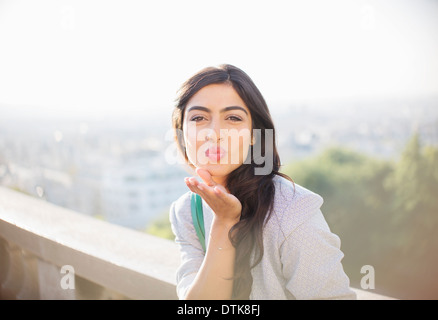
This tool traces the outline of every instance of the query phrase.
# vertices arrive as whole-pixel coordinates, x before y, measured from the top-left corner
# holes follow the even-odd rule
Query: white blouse
[[[349,279],[343,269],[341,262],[344,255],[340,249],[340,238],[331,232],[320,210],[323,200],[320,196],[280,176],[276,176],[274,180],[275,192],[273,211],[264,229],[263,234],[264,255],[259,264],[252,269],[253,284],[249,299],[356,299],[356,294],[349,288]],[[190,192],[187,192],[171,205],[170,214],[171,225],[181,252],[181,264],[177,271],[177,293],[179,298],[183,299],[195,278],[204,258],[204,253],[192,222]],[[205,201],[203,202],[206,247],[208,247],[208,237],[214,213]]]

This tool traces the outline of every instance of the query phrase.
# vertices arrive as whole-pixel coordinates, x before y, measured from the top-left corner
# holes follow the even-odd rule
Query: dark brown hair
[[[261,152],[261,156],[273,162],[267,166],[273,170],[263,175],[255,175],[256,168],[266,166],[266,162],[261,164],[260,159],[254,159],[252,149],[247,155],[251,158],[228,175],[226,186],[231,193],[238,198],[242,205],[241,220],[230,230],[229,237],[236,249],[236,255],[232,299],[248,299],[252,288],[252,282],[251,269],[261,261],[264,252],[263,247],[263,227],[270,217],[271,210],[273,206],[275,191],[273,179],[277,174],[292,181],[289,177],[279,172],[281,164],[279,156],[276,149],[274,125],[266,103],[261,93],[247,74],[235,66],[225,64],[217,67],[208,67],[198,72],[185,82],[180,89],[172,120],[175,131],[175,138],[179,148],[186,160],[190,164],[186,153],[184,139],[182,133],[185,107],[192,96],[204,87],[211,84],[229,83],[245,103],[250,111],[252,119],[252,131],[259,128],[261,134],[255,142]],[[265,144],[265,129],[272,129],[272,143]],[[251,266],[251,256],[254,250],[254,262]],[[265,156],[268,152],[272,154],[272,158]]]

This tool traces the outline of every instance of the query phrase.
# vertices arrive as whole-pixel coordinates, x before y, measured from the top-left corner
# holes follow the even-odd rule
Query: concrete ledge
[[[159,238],[92,218],[88,216],[74,212],[8,189],[0,187],[0,237],[23,248],[43,260],[57,266],[70,265],[74,267],[75,274],[133,299],[176,299],[175,284],[175,268],[179,263],[179,252],[177,246],[171,241]]]
[[[35,299],[125,299],[177,299],[175,273],[180,262],[178,246],[173,242],[102,221],[46,202],[0,186],[0,298]],[[61,288],[60,280],[63,275],[59,272],[64,265],[72,266],[81,288],[72,292]],[[359,300],[387,300],[393,298],[354,288]],[[100,294],[105,289],[109,294]]]
[[[357,300],[399,300],[392,297],[390,297],[374,293],[375,292],[363,290],[355,288],[352,288],[352,290],[356,292],[357,296]]]

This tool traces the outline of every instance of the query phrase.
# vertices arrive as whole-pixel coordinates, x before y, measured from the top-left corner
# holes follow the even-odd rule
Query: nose
[[[205,139],[206,141],[211,140],[214,142],[218,142],[224,139],[223,138],[221,135],[221,131],[220,122],[218,121],[212,121],[209,128],[208,132],[206,135]]]

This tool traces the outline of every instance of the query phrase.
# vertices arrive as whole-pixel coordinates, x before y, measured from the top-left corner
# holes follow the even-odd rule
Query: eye
[[[203,116],[195,116],[191,118],[190,121],[193,121],[198,122],[205,119]]]
[[[243,120],[239,117],[237,116],[228,116],[230,117],[226,118],[226,120],[231,120],[233,122],[238,122]]]

